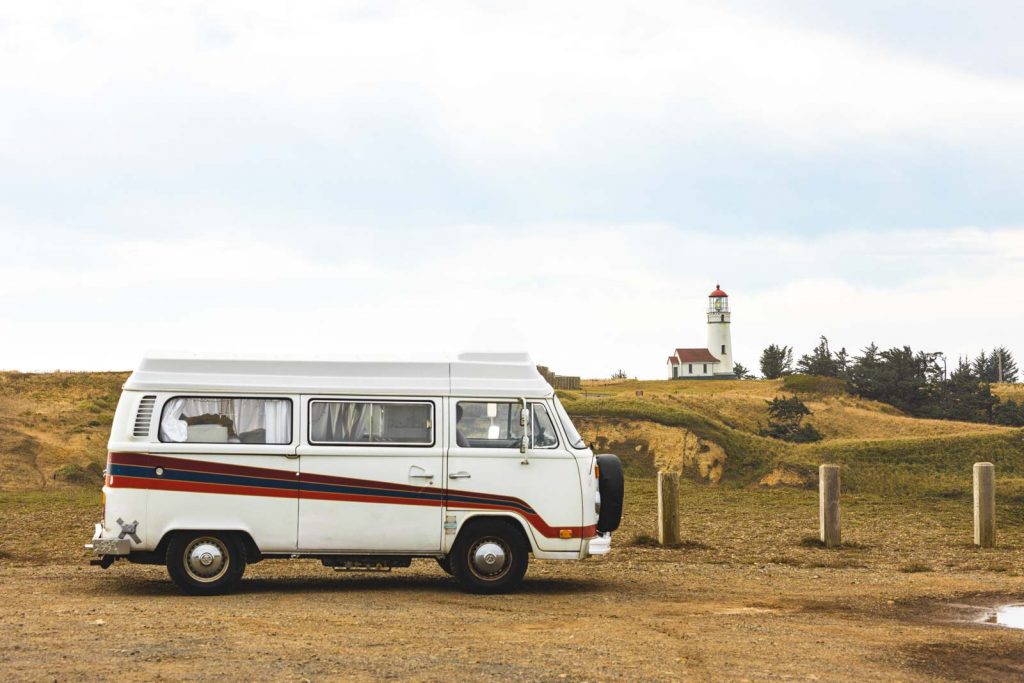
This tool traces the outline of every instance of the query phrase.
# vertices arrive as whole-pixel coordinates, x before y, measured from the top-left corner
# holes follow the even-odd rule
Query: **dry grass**
[[[93,472],[106,461],[106,445],[114,410],[127,373],[34,373],[0,372],[0,490],[33,489],[43,487],[64,486],[77,480],[86,483],[78,472]]]
[[[1005,383],[992,385],[992,394],[1003,400],[1012,399],[1019,403],[1024,402],[1024,383],[1017,383],[1013,384]]]
[[[634,381],[586,380],[581,392],[566,392],[582,398],[596,395],[617,398],[635,398],[637,389],[645,392],[642,400],[696,411],[733,428],[754,433],[767,421],[767,401],[786,393],[783,380],[732,380]],[[882,439],[1001,432],[1004,428],[983,424],[937,420],[926,420],[905,416],[891,406],[842,394],[800,394],[802,398],[814,414],[809,420],[828,439]]]

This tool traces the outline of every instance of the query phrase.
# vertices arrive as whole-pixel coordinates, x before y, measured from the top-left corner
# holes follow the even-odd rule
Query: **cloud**
[[[1013,293],[1024,290],[1024,229],[909,231],[880,236],[863,233],[838,233],[814,239],[718,234],[683,230],[667,225],[604,225],[549,223],[506,228],[478,225],[368,236],[365,229],[337,227],[326,232],[281,234],[275,238],[147,239],[94,244],[89,258],[58,271],[44,269],[45,251],[14,268],[0,268],[0,324],[8,332],[0,343],[2,366],[25,369],[131,367],[145,349],[158,348],[189,352],[222,350],[305,355],[452,353],[464,350],[526,350],[561,372],[604,377],[620,367],[640,377],[660,377],[664,358],[673,347],[703,345],[705,296],[719,279],[730,295],[734,313],[733,336],[737,360],[754,369],[761,349],[769,343],[789,344],[805,353],[821,334],[853,351],[871,342],[947,351],[950,357],[1003,343],[1024,355],[1024,301]]]
[[[464,2],[307,3],[301,13],[279,4],[225,2],[154,5],[9,5],[0,16],[7,26],[0,56],[15,67],[0,71],[0,96],[21,104],[0,113],[0,146],[26,162],[45,150],[73,159],[103,160],[113,144],[120,163],[192,164],[227,153],[242,154],[247,144],[271,131],[340,145],[386,122],[417,130],[473,169],[589,155],[599,148],[625,154],[653,140],[689,145],[723,137],[749,145],[811,151],[841,147],[865,140],[889,144],[938,144],[960,148],[969,145],[993,152],[1024,143],[1018,121],[1024,118],[1024,82],[915,58],[839,35],[723,8],[719,3],[663,1],[643,4],[527,2],[505,7]]]

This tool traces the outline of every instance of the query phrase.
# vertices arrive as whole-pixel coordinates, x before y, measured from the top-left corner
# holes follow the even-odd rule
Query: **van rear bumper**
[[[107,556],[126,556],[130,554],[131,550],[131,543],[130,539],[112,538],[102,538],[102,528],[100,524],[96,524],[94,535],[90,543],[84,545],[84,547],[96,555]]]

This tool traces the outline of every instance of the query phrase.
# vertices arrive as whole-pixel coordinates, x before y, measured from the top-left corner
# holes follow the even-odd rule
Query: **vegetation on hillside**
[[[893,494],[970,495],[970,466],[977,461],[994,461],[1000,473],[1000,486],[1015,491],[1015,477],[1024,477],[1024,430],[961,421],[914,418],[889,405],[849,394],[844,380],[793,375],[780,380],[734,381],[707,380],[665,381],[586,382],[581,392],[558,392],[570,414],[670,426],[686,430],[721,447],[726,458],[722,483],[737,485],[757,484],[777,472],[788,473],[781,481],[812,483],[819,463],[836,462],[844,466],[844,487],[849,490]],[[769,402],[795,391],[799,387],[801,399],[812,414],[806,417],[823,438],[815,443],[791,443],[759,434],[769,420]],[[1014,391],[997,387],[998,392]]]
[[[942,353],[912,350],[908,345],[884,350],[872,343],[857,356],[850,356],[844,348],[833,352],[828,339],[822,336],[813,351],[800,357],[796,364],[795,372],[808,377],[833,379],[839,387],[861,397],[887,403],[913,416],[999,424],[1010,426],[1024,426],[1024,408],[1019,401],[1001,403],[997,395],[992,393],[991,384],[998,381],[1015,382],[1018,376],[1017,364],[1009,350],[998,346],[989,354],[982,352],[972,362],[962,358],[950,374]],[[761,370],[766,378],[790,377],[794,372],[791,347],[772,344],[761,354]]]
[[[892,406],[849,393],[849,380],[789,375],[780,380],[652,381],[621,380],[585,382],[582,391],[559,391],[567,410],[595,432],[630,434],[630,438],[692,450],[698,456],[686,462],[708,462],[720,457],[723,462],[710,479],[693,470],[691,478],[742,486],[756,484],[775,472],[787,473],[779,481],[812,482],[817,465],[828,460],[844,465],[844,486],[851,490],[895,493],[909,488],[944,497],[969,491],[970,464],[984,459],[997,463],[1001,492],[1013,491],[1015,485],[1006,477],[1024,477],[1024,430],[989,424],[915,418]],[[65,373],[35,374],[0,372],[0,490],[65,488],[80,484],[92,487],[99,483],[112,416],[126,373]],[[823,439],[812,443],[794,443],[760,434],[770,423],[769,407],[774,400],[796,397],[809,410],[800,424],[811,424]],[[1024,403],[1024,385],[995,385],[992,392],[1006,405]],[[658,425],[660,429],[677,430],[679,437],[669,439],[644,425]],[[673,453],[658,453],[659,463],[679,461]],[[634,471],[645,476],[654,470],[650,463]],[[612,441],[608,449],[623,449]]]

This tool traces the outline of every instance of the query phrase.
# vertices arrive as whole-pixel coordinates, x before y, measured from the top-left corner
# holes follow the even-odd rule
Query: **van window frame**
[[[187,444],[209,446],[226,446],[230,447],[243,446],[273,446],[280,447],[296,445],[296,432],[294,425],[296,415],[295,410],[295,401],[289,396],[268,396],[264,395],[256,396],[213,394],[175,394],[167,397],[161,402],[159,418],[156,423],[157,437],[157,443],[175,445]],[[251,443],[167,441],[163,440],[161,436],[163,417],[168,405],[176,399],[214,399],[231,400],[236,399],[269,400],[287,401],[289,410],[290,440],[286,443]]]
[[[308,398],[306,408],[306,444],[314,447],[337,448],[367,447],[382,448],[433,448],[437,443],[437,402],[433,399],[388,399],[366,398],[327,398]],[[333,442],[313,441],[312,436],[312,406],[313,402],[334,403],[342,403],[397,404],[429,405],[431,410],[430,442],[371,442],[353,441]]]
[[[530,451],[536,450],[541,451],[558,450],[561,446],[562,437],[559,429],[558,420],[553,416],[551,408],[545,400],[527,399],[527,404],[531,406],[530,411]],[[452,412],[452,447],[464,450],[519,451],[519,446],[503,447],[472,446],[466,447],[458,446],[456,436],[458,428],[457,409],[459,403],[503,403],[520,406],[520,401],[516,399],[455,398],[455,408]],[[533,446],[533,440],[534,436],[532,423],[534,419],[533,408],[534,404],[543,406],[553,429],[556,440],[555,444],[548,446]]]

